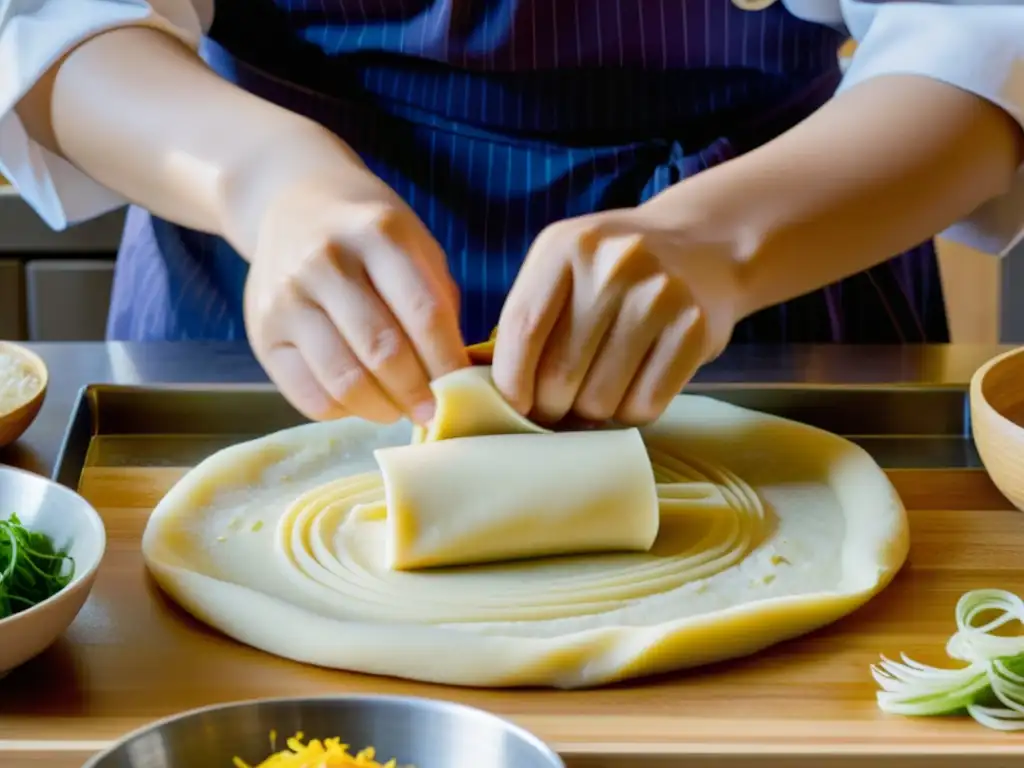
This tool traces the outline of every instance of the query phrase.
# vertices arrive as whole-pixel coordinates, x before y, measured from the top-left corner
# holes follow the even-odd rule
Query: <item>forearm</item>
[[[162,217],[202,231],[228,236],[244,252],[250,251],[256,230],[255,222],[239,220],[238,212],[258,211],[264,198],[274,194],[292,175],[323,168],[326,156],[351,155],[343,144],[315,123],[249,94],[218,77],[194,53],[168,35],[153,29],[136,27],[114,30],[85,42],[57,65],[19,105],[19,114],[31,135],[103,184]]]
[[[986,201],[1008,190],[1021,160],[1022,138],[1019,126],[1000,109],[971,94],[933,80],[911,76],[891,76],[868,81],[836,97],[806,121],[758,150],[679,184],[654,201],[656,206],[683,211],[691,208],[705,225],[733,234],[743,315],[806,293],[870,267],[935,235]]]

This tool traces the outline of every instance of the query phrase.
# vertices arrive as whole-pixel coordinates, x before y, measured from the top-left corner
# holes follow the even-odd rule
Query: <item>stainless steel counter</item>
[[[18,443],[0,451],[0,463],[13,464],[44,474],[51,473],[78,391],[87,384],[108,383],[139,385],[185,383],[262,383],[268,380],[246,346],[234,344],[182,342],[145,344],[57,343],[28,345],[43,357],[51,371],[48,396],[38,419]],[[702,371],[697,380],[703,383],[727,383],[832,386],[847,385],[901,387],[905,386],[964,387],[975,370],[988,359],[1010,347],[946,345],[942,346],[875,347],[807,346],[778,347],[736,346]]]
[[[0,463],[10,464],[48,475],[52,469],[76,399],[81,388],[92,383],[141,384],[156,383],[250,383],[267,381],[266,375],[244,345],[181,342],[144,344],[66,343],[25,344],[39,354],[47,364],[50,378],[47,396],[38,418],[18,442],[0,451]]]

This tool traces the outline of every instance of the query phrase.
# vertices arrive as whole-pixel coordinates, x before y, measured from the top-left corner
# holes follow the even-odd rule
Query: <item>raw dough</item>
[[[451,439],[436,443],[401,446],[378,450],[375,455],[383,476],[386,502],[386,561],[389,568],[403,570],[507,560],[524,557],[606,551],[648,551],[654,543],[659,528],[659,508],[654,476],[642,438],[636,429],[586,433],[494,435]],[[385,511],[381,505],[376,518]]]
[[[160,587],[195,617],[238,640],[277,655],[322,666],[460,685],[582,687],[741,656],[832,622],[862,605],[889,582],[906,558],[908,539],[904,508],[884,474],[862,449],[833,434],[703,397],[680,396],[657,423],[641,430],[659,485],[662,518],[657,540],[649,552],[576,556],[417,572],[390,571],[385,562],[386,522],[370,512],[383,500],[383,483],[372,452],[410,443],[410,425],[377,426],[355,419],[300,426],[218,452],[188,473],[157,506],[144,533],[143,554]],[[686,514],[670,514],[674,503]]]
[[[520,415],[504,400],[491,381],[489,367],[478,366],[457,371],[434,382],[432,387],[437,405],[435,416],[428,429],[416,426],[413,431],[412,443],[431,442],[461,437],[509,434],[547,434],[548,430],[542,428]]]
[[[492,562],[534,556],[650,550],[657,537],[661,512],[678,515],[693,512],[733,516],[730,502],[714,483],[694,482],[692,470],[674,474],[651,459],[637,429],[554,434],[518,414],[498,393],[485,366],[458,370],[433,384],[439,410],[429,429],[415,428],[411,445],[376,450],[375,455],[384,477],[385,500],[357,506],[345,519],[346,523],[386,521],[386,560],[390,568],[398,570]],[[327,489],[315,489],[312,494],[323,495]],[[656,472],[664,482],[656,484]]]
[[[412,445],[377,450],[375,456],[383,474],[386,500],[357,506],[345,519],[349,523],[386,520],[386,557],[389,567],[398,570],[500,561],[531,556],[579,554],[606,551],[649,551],[657,537],[661,513],[678,515],[690,512],[731,516],[730,501],[714,483],[695,482],[693,472],[674,473],[651,461],[637,429],[554,434],[518,414],[503,398],[492,383],[488,366],[462,369],[433,383],[438,413],[428,429],[414,427]],[[316,489],[310,493],[322,496],[328,489]]]

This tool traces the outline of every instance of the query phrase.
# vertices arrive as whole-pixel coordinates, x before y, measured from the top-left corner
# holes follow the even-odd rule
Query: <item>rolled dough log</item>
[[[435,443],[387,448],[374,452],[384,480],[387,515],[387,567],[398,570],[477,563],[538,556],[608,551],[647,551],[654,544],[659,528],[659,507],[653,471],[638,429],[612,431],[465,437]]]

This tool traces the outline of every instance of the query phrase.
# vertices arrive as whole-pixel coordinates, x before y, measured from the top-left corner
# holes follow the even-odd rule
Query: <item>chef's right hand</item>
[[[320,420],[352,415],[378,422],[391,422],[405,415],[421,425],[432,417],[434,405],[429,385],[433,379],[469,364],[458,322],[458,294],[443,251],[411,209],[390,188],[358,162],[337,157],[338,167],[308,174],[281,187],[260,209],[249,260],[251,265],[245,289],[244,309],[247,332],[255,354],[273,381],[296,408],[310,418]]]

